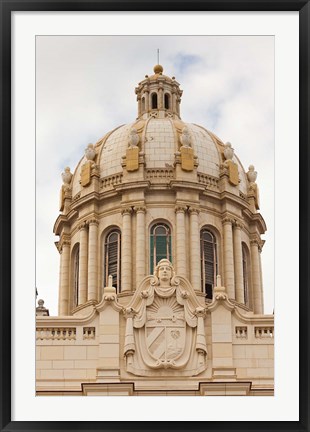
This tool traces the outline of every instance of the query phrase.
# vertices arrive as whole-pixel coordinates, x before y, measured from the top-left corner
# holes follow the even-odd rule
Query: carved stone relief
[[[126,331],[124,351],[127,371],[139,376],[172,375],[194,376],[205,370],[207,366],[206,360],[207,351],[204,328],[205,309],[198,303],[193,289],[188,281],[181,277],[176,277],[171,263],[164,258],[158,263],[153,276],[146,277],[142,282],[131,302],[125,310],[126,324]]]

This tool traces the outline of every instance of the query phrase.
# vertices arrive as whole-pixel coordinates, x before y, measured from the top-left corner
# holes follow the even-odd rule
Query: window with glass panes
[[[154,225],[151,229],[150,238],[150,273],[153,275],[154,269],[157,264],[161,259],[166,258],[172,263],[171,248],[171,231],[168,225],[161,223],[159,223]]]
[[[117,292],[121,291],[121,245],[121,235],[119,230],[114,230],[108,234],[106,238],[105,247],[104,275],[104,282],[105,286],[108,286],[108,278],[110,274],[112,277],[112,283],[113,287],[115,287]]]
[[[200,238],[201,246],[201,265],[202,285],[202,289],[205,293],[207,298],[212,300],[213,293],[213,289],[215,285],[216,281],[217,269],[217,250],[216,239],[214,235],[208,229],[202,229]]]

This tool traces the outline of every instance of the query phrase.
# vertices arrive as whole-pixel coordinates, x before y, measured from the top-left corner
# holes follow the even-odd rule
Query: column
[[[121,244],[121,291],[130,291],[132,288],[132,237],[131,222],[131,218],[132,208],[127,208],[122,211],[123,222]]]
[[[176,111],[179,116],[180,116],[180,105],[181,99],[178,95],[177,100]]]
[[[87,274],[88,252],[88,239],[87,224],[83,223],[80,227],[80,240],[79,263],[79,305],[86,303],[87,299]]]
[[[189,210],[190,214],[190,280],[192,285],[195,290],[201,290],[201,270],[200,243],[199,220],[199,209],[191,207]]]
[[[138,287],[141,281],[145,275],[146,254],[145,241],[146,241],[145,234],[145,214],[146,210],[144,206],[135,206],[136,216],[136,287]]]
[[[63,238],[60,253],[60,275],[59,288],[59,292],[58,315],[68,315],[68,310],[69,288],[69,271],[70,249],[70,240],[66,238]]]
[[[176,112],[176,92],[175,88],[173,89],[172,90],[172,111],[175,112]]]
[[[228,292],[228,297],[233,299],[235,298],[234,281],[234,268],[233,249],[232,226],[232,219],[228,218],[223,219],[224,249],[224,271],[225,281],[224,286],[226,286],[227,294]]]
[[[159,87],[158,94],[158,109],[163,109],[164,106],[163,101],[163,88],[161,87]]]
[[[262,245],[258,247],[259,251],[259,258],[260,276],[261,294],[261,313],[264,314],[264,290],[263,283],[262,266],[261,257],[262,249]]]
[[[147,89],[145,89],[145,111],[148,112],[149,110],[150,105],[149,96],[149,90]]]
[[[251,251],[252,276],[253,296],[254,313],[258,314],[262,314],[263,312],[261,285],[260,263],[259,250],[259,243],[257,239],[253,239],[250,243]]]
[[[175,210],[176,214],[176,273],[177,275],[186,277],[186,244],[185,221],[185,215],[186,207],[182,206],[177,206]]]
[[[242,225],[237,221],[234,226],[233,234],[234,256],[234,262],[235,282],[235,286],[236,300],[240,303],[244,303],[244,294],[243,267],[242,254],[241,231]]]
[[[98,268],[98,222],[95,218],[89,221],[89,231],[88,254],[88,300],[97,300]]]
[[[141,114],[141,95],[139,95],[137,96],[138,106],[138,118]]]

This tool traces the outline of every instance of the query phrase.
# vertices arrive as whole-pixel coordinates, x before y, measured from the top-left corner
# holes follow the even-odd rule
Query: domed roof
[[[182,121],[169,118],[157,119],[159,118],[149,118],[148,120],[135,122],[120,126],[104,136],[96,145],[98,154],[98,161],[100,176],[102,178],[123,172],[122,163],[122,159],[125,154],[128,147],[128,139],[130,131],[134,128],[138,131],[142,139],[141,150],[145,155],[145,168],[164,168],[168,166],[173,166],[175,159],[175,154],[178,150],[179,146],[179,135],[183,128],[186,126],[191,137],[191,146],[198,160],[197,172],[207,175],[218,178],[220,173],[220,166],[223,161],[221,153],[224,151],[224,143],[212,133],[203,127],[195,124],[186,123]],[[232,159],[237,164],[240,178],[239,188],[241,192],[246,193],[247,187],[247,178],[243,167],[238,158],[234,155]],[[78,165],[74,174],[73,185],[73,196],[80,191],[80,174],[81,166],[87,161],[84,156]]]
[[[135,90],[137,95],[138,107],[138,119],[134,122],[120,126],[108,133],[96,143],[96,163],[99,169],[100,179],[123,173],[124,159],[129,146],[129,137],[133,130],[139,143],[139,152],[144,155],[144,169],[173,167],[176,159],[176,154],[180,149],[180,142],[182,131],[186,128],[189,135],[190,146],[196,159],[197,172],[204,175],[219,179],[221,166],[225,159],[223,155],[225,144],[214,134],[201,126],[184,122],[180,117],[180,106],[182,91],[179,87],[179,83],[173,78],[163,75],[163,69],[162,65],[155,65],[154,70],[155,75],[150,76],[146,75],[144,80],[140,82]],[[238,158],[234,154],[232,160],[238,166],[239,180],[239,189],[242,193],[247,194],[247,176]],[[73,176],[72,189],[73,196],[81,190],[80,179],[81,167],[87,160],[85,155],[79,163]]]

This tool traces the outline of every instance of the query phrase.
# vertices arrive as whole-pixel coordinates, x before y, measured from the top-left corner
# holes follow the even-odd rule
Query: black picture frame
[[[1,431],[46,431],[85,430],[90,431],[105,430],[142,430],[146,427],[150,430],[169,430],[173,428],[180,430],[195,430],[222,431],[241,430],[260,431],[277,430],[310,431],[309,422],[309,297],[309,197],[309,108],[309,54],[310,50],[309,39],[310,8],[309,1],[295,0],[195,0],[191,2],[180,0],[150,0],[146,1],[140,0],[129,1],[109,0],[86,1],[82,0],[63,1],[33,0],[0,0],[1,38],[1,138],[0,153],[1,169],[0,192],[0,212],[1,216],[0,233],[0,268],[1,280],[0,301],[1,317],[0,348],[1,352],[0,367],[0,419]],[[11,289],[11,189],[9,183],[11,174],[11,12],[18,11],[141,11],[145,10],[164,11],[299,11],[299,76],[300,82],[299,101],[299,155],[300,206],[299,247],[300,254],[299,267],[300,278],[299,291],[300,296],[299,313],[300,336],[299,371],[299,421],[291,422],[278,421],[272,422],[260,421],[246,422],[175,422],[171,423],[159,421],[146,425],[142,422],[73,422],[41,422],[11,421]]]

